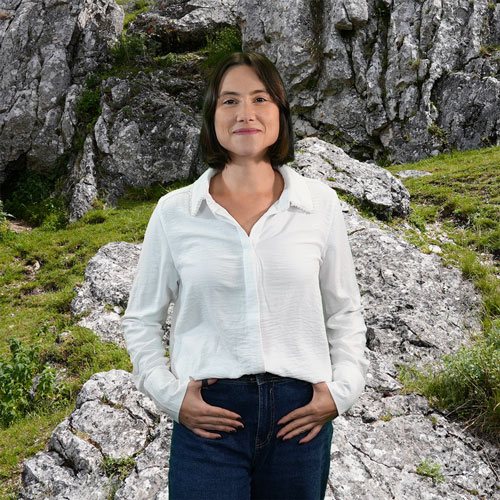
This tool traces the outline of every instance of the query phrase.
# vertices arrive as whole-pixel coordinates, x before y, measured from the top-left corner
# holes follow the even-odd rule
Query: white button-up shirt
[[[257,221],[248,235],[231,215],[213,199],[209,192],[210,178],[218,172],[210,168],[193,184],[171,192],[160,199],[149,221],[127,309],[122,321],[127,348],[134,366],[133,375],[137,388],[149,396],[157,406],[177,421],[189,380],[209,378],[237,378],[245,374],[268,372],[311,382],[326,382],[339,412],[343,413],[356,401],[363,389],[368,362],[364,355],[366,327],[363,320],[359,292],[342,213],[336,192],[320,181],[303,177],[286,165],[278,169],[284,179],[284,189],[280,197]],[[168,359],[162,344],[163,330],[168,308],[174,302]]]

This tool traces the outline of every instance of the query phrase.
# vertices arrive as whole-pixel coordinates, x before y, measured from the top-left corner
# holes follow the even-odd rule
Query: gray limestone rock
[[[104,340],[124,346],[123,337],[120,324],[120,315],[124,310],[128,297],[128,292],[132,283],[140,252],[140,246],[124,242],[112,242],[102,247],[95,256],[90,259],[87,265],[84,283],[76,289],[77,293],[71,304],[72,315],[84,315],[79,324],[92,330]]]
[[[333,0],[289,2],[285,1],[243,0],[238,3],[237,17],[243,35],[244,49],[262,52],[276,64],[289,90],[292,110],[301,119],[298,134],[304,134],[304,122],[309,123],[314,135],[327,136],[353,156],[366,159],[380,156],[389,161],[408,162],[454,148],[463,150],[497,144],[500,136],[498,119],[500,98],[498,88],[499,61],[498,42],[500,36],[499,7],[486,0],[454,0],[446,2],[439,0],[410,0],[373,2]]]
[[[121,370],[113,370],[106,373],[95,374],[84,386],[79,394],[75,411],[53,431],[47,452],[40,452],[26,462],[23,472],[24,491],[20,495],[20,499],[54,499],[89,500],[87,498],[108,499],[111,491],[117,489],[116,478],[107,477],[103,461],[107,459],[116,460],[138,456],[137,464],[143,463],[148,454],[148,449],[153,443],[156,448],[163,443],[165,432],[161,432],[167,423],[167,418],[159,415],[151,401],[135,390],[130,374]],[[148,498],[138,494],[137,499]]]
[[[402,170],[396,174],[399,178],[403,179],[410,178],[415,178],[424,177],[428,175],[431,175],[430,172],[421,171],[417,170]]]
[[[159,70],[148,74],[141,72],[127,79],[112,77],[103,81],[100,88],[102,112],[96,122],[92,133],[87,136],[83,150],[69,169],[69,178],[66,184],[66,191],[71,194],[71,220],[76,220],[84,215],[92,206],[92,202],[98,195],[113,205],[125,192],[127,187],[146,188],[156,183],[167,183],[187,178],[196,171],[199,129],[199,119],[196,108],[199,100],[199,84],[195,79],[189,82],[166,71]]]
[[[156,2],[152,9],[136,18],[131,24],[128,31],[131,34],[147,33],[162,44],[162,49],[166,52],[181,52],[187,50],[191,50],[205,46],[207,35],[212,35],[214,31],[225,26],[231,26],[236,24],[235,13],[236,0],[166,0],[161,2]]]
[[[122,29],[124,11],[112,0],[104,0],[97,2],[90,0],[37,1],[23,0],[15,2],[0,0],[0,77],[0,183],[2,183],[14,163],[25,158],[27,167],[40,171],[50,171],[59,156],[69,149],[74,133],[74,107],[76,91],[86,76],[105,60],[107,43],[115,39]]]
[[[375,165],[358,161],[350,157],[340,148],[316,138],[311,137],[297,141],[294,166],[306,177],[316,178],[321,180],[339,192],[349,194],[361,202],[368,203],[376,213],[384,217],[395,215],[405,216],[409,214],[410,202],[410,197],[409,193],[402,183],[386,170]]]
[[[76,183],[73,188],[70,204],[70,221],[75,221],[82,217],[86,212],[92,208],[92,203],[96,200],[98,193],[96,179],[96,149],[92,138],[89,134],[85,141],[83,150],[77,157],[73,166],[70,170],[71,176],[75,179]]]

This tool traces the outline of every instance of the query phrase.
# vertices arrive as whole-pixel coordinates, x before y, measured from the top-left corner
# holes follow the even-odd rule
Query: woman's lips
[[[261,132],[259,131],[261,130],[250,128],[252,129],[239,129],[235,131],[234,130],[234,134],[253,134]]]

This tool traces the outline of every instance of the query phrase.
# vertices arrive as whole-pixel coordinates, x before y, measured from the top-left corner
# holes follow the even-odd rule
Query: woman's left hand
[[[277,433],[277,437],[286,440],[291,438],[308,430],[310,431],[306,436],[299,441],[299,445],[312,440],[320,431],[323,425],[330,421],[338,415],[336,405],[325,382],[321,382],[313,385],[313,396],[311,400],[307,405],[298,408],[286,415],[278,421],[278,425],[287,424]]]

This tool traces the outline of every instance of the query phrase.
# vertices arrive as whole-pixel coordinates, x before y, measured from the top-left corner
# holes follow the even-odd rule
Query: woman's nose
[[[238,108],[237,117],[237,121],[247,121],[252,120],[255,118],[255,114],[254,109],[252,104],[247,102],[242,102]]]

